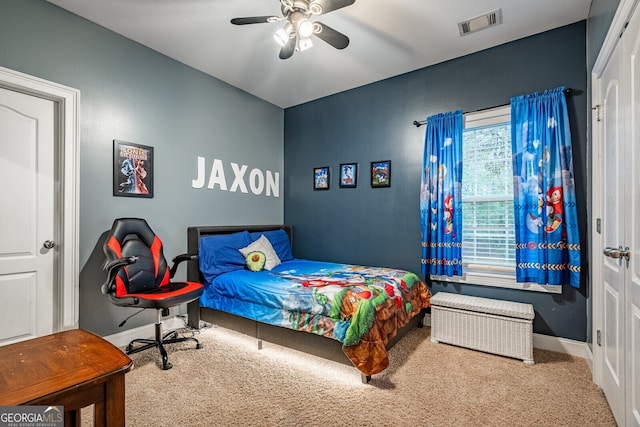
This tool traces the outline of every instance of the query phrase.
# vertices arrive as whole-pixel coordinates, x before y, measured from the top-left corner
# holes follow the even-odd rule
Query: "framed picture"
[[[371,162],[371,187],[375,188],[382,187],[390,187],[391,173],[391,160],[385,160],[383,161],[379,161]]]
[[[357,185],[357,175],[358,163],[344,163],[340,165],[340,174],[339,187],[344,188],[355,188]]]
[[[153,179],[154,175],[153,166],[154,160],[153,151],[153,147],[116,140],[113,140],[113,196],[151,198],[153,197]]]
[[[314,190],[328,190],[330,183],[330,172],[328,166],[324,166],[322,167],[318,167],[314,168],[313,175],[313,180]]]

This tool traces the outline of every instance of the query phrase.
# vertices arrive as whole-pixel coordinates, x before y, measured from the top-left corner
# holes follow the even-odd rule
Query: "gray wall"
[[[79,89],[81,93],[81,109],[79,247],[80,267],[80,326],[103,335],[153,322],[153,313],[133,317],[121,330],[116,325],[134,310],[115,307],[98,290],[106,276],[101,269],[104,260],[102,246],[104,235],[116,217],[131,216],[146,218],[165,245],[165,255],[169,258],[186,251],[186,230],[189,225],[216,225],[278,223],[283,221],[283,110],[118,35],[42,0],[1,0],[0,5],[0,65],[18,71]],[[112,197],[112,143],[114,139],[154,146],[155,154],[155,196],[151,199]],[[192,188],[191,180],[196,178],[197,155],[206,157],[208,170],[214,158],[222,159],[229,187],[234,177],[230,162],[280,173],[280,194],[278,198],[237,192]],[[186,267],[181,266],[178,277],[186,278]]]
[[[587,86],[586,59],[586,25],[584,21],[544,33],[291,108],[285,109],[285,221],[294,225],[294,255],[300,257],[395,267],[420,272],[419,190],[422,164],[424,129],[412,125],[412,120],[421,120],[432,114],[460,109],[470,111],[507,104],[511,97],[564,85],[576,90],[568,100],[572,135],[582,247],[587,252],[586,177]],[[533,303],[536,311],[534,332],[585,341],[587,326],[587,255],[583,259],[583,282],[579,291],[566,286],[560,295],[469,285],[454,285],[435,282],[429,284],[433,292],[444,291]],[[391,187],[371,189],[368,177],[370,161],[392,160]],[[354,189],[338,189],[338,165],[347,162],[358,162],[360,166],[358,187]],[[330,191],[312,191],[312,168],[326,165],[331,167]]]

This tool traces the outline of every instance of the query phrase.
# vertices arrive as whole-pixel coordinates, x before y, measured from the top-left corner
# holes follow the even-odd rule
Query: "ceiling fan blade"
[[[321,6],[322,10],[321,14],[325,14],[332,11],[348,6],[352,5],[357,0],[316,0],[311,2],[311,4],[317,4]]]
[[[243,25],[261,23],[275,22],[281,19],[280,17],[270,16],[256,16],[254,17],[245,17],[233,18],[230,22],[235,25]]]
[[[291,57],[295,51],[295,50],[297,43],[297,36],[294,36],[289,39],[289,41],[281,48],[279,56],[280,59],[287,59]]]
[[[331,28],[326,25],[316,21],[315,24],[319,24],[321,31],[313,34],[332,46],[337,49],[342,49],[346,48],[349,44],[349,38],[345,35]]]

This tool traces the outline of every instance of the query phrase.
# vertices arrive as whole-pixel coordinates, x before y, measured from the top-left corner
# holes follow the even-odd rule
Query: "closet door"
[[[626,122],[625,145],[629,146],[629,157],[631,163],[628,167],[630,177],[629,188],[632,193],[630,207],[626,221],[631,241],[629,243],[631,257],[630,264],[625,282],[626,286],[625,326],[626,332],[626,376],[627,380],[626,391],[626,426],[640,426],[640,47],[640,5],[635,11],[624,34],[624,56],[628,86],[629,101],[627,105],[629,109]]]
[[[640,70],[640,8],[636,8],[601,75],[600,81],[602,130],[600,135],[602,143],[601,159],[602,171],[602,237],[603,249],[600,261],[602,283],[595,284],[602,313],[602,333],[598,342],[602,347],[598,357],[601,375],[600,385],[604,392],[619,426],[640,426]],[[598,255],[594,253],[594,259],[598,261]]]
[[[602,349],[602,380],[601,385],[618,424],[623,425],[625,406],[625,326],[624,328],[626,260],[620,257],[620,247],[624,248],[626,202],[628,198],[624,193],[629,167],[624,161],[629,158],[625,153],[626,145],[624,141],[624,100],[620,98],[625,95],[622,61],[623,57],[622,43],[618,43],[600,79],[602,99],[601,104],[602,135],[603,195],[604,208],[602,212],[603,253],[601,257],[602,281],[600,285],[602,306],[602,333],[599,339]]]

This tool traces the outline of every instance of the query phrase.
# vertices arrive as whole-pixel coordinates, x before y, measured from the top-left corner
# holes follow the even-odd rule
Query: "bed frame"
[[[188,325],[199,330],[202,321],[210,323],[254,337],[258,340],[258,348],[262,347],[262,340],[351,366],[354,366],[344,353],[340,342],[320,335],[279,327],[205,307],[200,307],[198,299],[188,304]],[[198,226],[188,227],[188,254],[198,254],[200,238],[211,235],[228,234],[246,230],[250,232],[279,230],[284,229],[292,243],[292,227],[288,225],[251,225],[247,226]],[[414,326],[423,327],[424,309],[420,314],[411,319],[386,346],[388,350],[397,342]],[[203,282],[204,280],[197,263],[188,263],[187,280]],[[368,383],[371,377],[361,374],[362,381]]]

